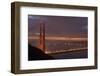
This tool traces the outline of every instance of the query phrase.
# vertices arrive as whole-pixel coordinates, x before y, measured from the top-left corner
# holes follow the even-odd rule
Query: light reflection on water
[[[82,48],[87,47],[87,41],[73,41],[75,42],[71,41],[67,42],[69,41],[62,41],[56,40],[58,41],[50,40],[46,40],[45,43],[46,49],[45,47],[46,51],[46,52],[50,52],[59,51],[71,49],[78,48]],[[38,47],[39,45],[39,40],[33,40],[33,42],[32,40],[30,44],[33,46],[34,46]]]

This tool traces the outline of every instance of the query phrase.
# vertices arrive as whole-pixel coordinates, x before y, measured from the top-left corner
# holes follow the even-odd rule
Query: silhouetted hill
[[[28,48],[28,60],[42,60],[55,59],[53,57],[46,54],[40,49],[30,45],[29,43]]]

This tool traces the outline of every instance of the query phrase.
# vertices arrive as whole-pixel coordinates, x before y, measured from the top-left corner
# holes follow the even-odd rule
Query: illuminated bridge
[[[49,36],[47,37],[46,35],[45,40],[45,51],[44,52],[48,54],[55,53],[60,53],[68,51],[69,52],[83,50],[87,50],[87,38],[78,38],[80,37],[76,38],[78,37],[73,38],[69,37],[71,38],[67,37],[53,37],[55,36],[51,37]],[[31,36],[30,38],[29,36],[29,41],[34,41],[33,46],[34,44],[34,43],[39,43],[39,36]],[[38,45],[40,44],[36,44]]]
[[[34,45],[42,50],[47,54],[52,54],[61,53],[68,52],[79,51],[83,51],[83,50],[87,51],[87,39],[88,41],[87,37],[82,37],[82,35],[78,36],[77,35],[75,36],[55,36],[51,35],[53,36],[45,34],[45,24],[44,23],[40,23],[40,33],[36,33],[30,36],[28,36],[29,43],[30,41],[33,45],[34,47]]]

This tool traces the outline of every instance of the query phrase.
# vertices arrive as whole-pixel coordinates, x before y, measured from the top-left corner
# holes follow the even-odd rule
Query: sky
[[[88,28],[88,18],[86,17],[78,17],[64,16],[50,16],[36,15],[28,15],[28,32],[31,33],[39,33],[39,26],[41,21],[43,21],[45,24],[45,31],[47,35],[72,35],[75,34],[73,35],[78,34],[87,34]]]

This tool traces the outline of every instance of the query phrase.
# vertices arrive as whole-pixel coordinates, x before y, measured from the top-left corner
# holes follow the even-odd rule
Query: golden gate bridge
[[[48,54],[57,53],[67,52],[68,50],[68,52],[71,51],[69,52],[80,50],[87,50],[87,38],[85,37],[81,38],[83,37],[69,37],[65,36],[67,37],[63,36],[53,36],[45,35],[45,24],[42,20],[40,23],[40,33],[36,34],[33,35],[35,36],[30,36],[28,37],[29,41],[35,40],[39,40],[38,46],[37,47],[41,49],[43,51]],[[53,44],[55,44],[55,41],[59,41],[58,42],[62,41],[66,42],[67,45],[63,48],[67,47],[65,48],[69,47],[71,48],[60,50],[55,50],[56,48],[56,46],[54,50],[53,48],[54,51],[51,50],[53,49],[50,50],[49,48],[51,47],[46,47],[46,41],[50,41],[49,45],[52,41]],[[78,44],[76,48],[75,46],[74,49],[72,45],[76,46],[76,44]],[[81,47],[79,46],[82,45]],[[68,45],[69,44],[71,45]]]

